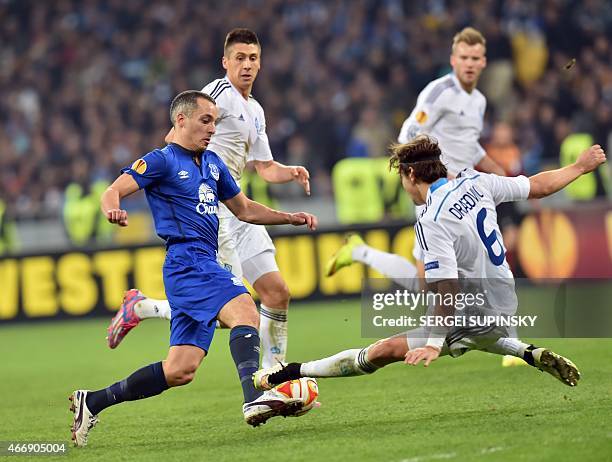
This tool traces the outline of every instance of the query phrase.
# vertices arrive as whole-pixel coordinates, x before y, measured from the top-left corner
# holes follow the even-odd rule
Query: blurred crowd
[[[386,145],[396,138],[400,125],[411,110],[419,91],[431,80],[448,72],[452,35],[468,24],[480,29],[487,39],[488,68],[479,87],[489,99],[483,143],[501,158],[508,173],[531,172],[559,162],[560,142],[573,131],[588,133],[604,147],[609,147],[612,127],[612,2],[601,0],[414,1],[384,0],[303,1],[299,0],[175,0],[56,0],[50,3],[31,0],[0,0],[0,197],[8,206],[8,213],[17,219],[60,216],[66,186],[74,181],[86,188],[96,180],[113,180],[122,167],[162,143],[170,124],[167,107],[174,94],[185,89],[198,88],[223,75],[221,59],[224,36],[233,27],[249,27],[257,32],[263,47],[261,70],[253,92],[266,111],[267,129],[275,158],[283,163],[305,165],[312,171],[314,194],[331,195],[330,172],[336,161],[348,156],[384,156]]]

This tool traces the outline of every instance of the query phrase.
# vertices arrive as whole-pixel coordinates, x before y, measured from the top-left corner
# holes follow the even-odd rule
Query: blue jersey
[[[215,258],[218,245],[218,201],[230,199],[238,194],[240,190],[222,160],[212,151],[202,152],[200,166],[196,164],[194,158],[197,154],[176,144],[172,143],[161,149],[156,149],[122,170],[133,177],[140,188],[144,189],[154,220],[157,234],[168,243],[195,240],[199,241],[206,249],[210,250],[209,257]]]

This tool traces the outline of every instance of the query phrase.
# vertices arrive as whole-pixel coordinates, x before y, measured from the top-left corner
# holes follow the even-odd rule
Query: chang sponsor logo
[[[202,215],[217,214],[218,212],[218,208],[215,194],[213,190],[210,186],[205,183],[202,183],[199,188],[198,192],[199,202],[196,207],[196,211]]]

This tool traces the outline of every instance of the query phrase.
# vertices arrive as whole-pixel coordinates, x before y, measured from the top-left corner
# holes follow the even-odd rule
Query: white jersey
[[[432,185],[427,194],[427,206],[414,226],[417,239],[423,251],[426,282],[434,282],[446,279],[460,279],[463,292],[468,285],[486,298],[486,304],[480,307],[499,313],[514,314],[518,306],[512,273],[506,259],[506,250],[497,221],[496,207],[499,203],[526,199],[529,194],[529,178],[522,176],[510,178],[464,169],[455,180],[442,179]]]
[[[207,148],[219,155],[225,163],[234,179],[239,183],[243,171],[247,162],[253,160],[267,161],[273,159],[267,135],[264,111],[260,104],[250,95],[247,101],[232,84],[227,77],[215,80],[204,87],[202,91],[208,94],[215,99],[219,113],[216,128],[216,132]]]
[[[457,278],[504,278],[513,277],[505,257],[505,248],[497,222],[496,207],[499,203],[527,199],[530,188],[529,180],[526,176],[510,177],[503,177],[492,174],[481,173],[471,169],[464,169],[455,180],[440,180],[432,185],[428,193],[426,208],[417,221],[415,228],[417,239],[424,253],[425,274],[428,282]]]
[[[486,153],[479,143],[486,106],[486,99],[482,93],[475,88],[470,94],[463,89],[453,72],[429,83],[419,94],[416,105],[409,117],[403,123],[398,139],[399,143],[406,143],[420,133],[427,134],[437,139],[442,152],[442,160],[447,168],[449,175],[455,176],[465,168],[472,168],[479,163]]]
[[[227,77],[215,80],[204,87],[202,91],[208,94],[215,99],[219,113],[217,121],[216,130],[207,149],[217,153],[227,166],[233,178],[239,183],[247,161],[255,160],[273,160],[267,136],[264,112],[260,104],[251,96],[246,100],[231,83]],[[218,261],[241,280],[243,276],[253,285],[259,277],[267,272],[278,271],[273,255],[275,248],[264,226],[239,221],[224,204],[219,204],[219,212]],[[243,264],[250,261],[251,265],[243,269]]]
[[[496,207],[499,203],[527,199],[530,189],[529,179],[525,176],[505,177],[477,172],[471,169],[464,169],[455,180],[442,179],[432,185],[428,193],[426,208],[415,225],[416,238],[423,251],[426,282],[432,282],[448,279],[468,279],[484,288],[490,307],[506,312],[514,312],[517,306],[513,277],[505,256],[506,251],[497,221]]]

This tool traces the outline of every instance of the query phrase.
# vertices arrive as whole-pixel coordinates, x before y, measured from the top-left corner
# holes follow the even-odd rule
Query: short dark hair
[[[170,108],[170,118],[173,125],[174,125],[176,117],[179,113],[182,113],[189,118],[193,112],[197,107],[197,100],[202,98],[207,100],[216,106],[215,100],[209,95],[201,91],[195,90],[188,90],[180,93],[173,99]]]
[[[225,40],[224,47],[224,54],[228,55],[227,54],[229,47],[237,43],[251,44],[255,44],[261,47],[259,40],[255,32],[245,28],[235,28],[228,33]]]
[[[448,173],[446,168],[440,159],[441,153],[440,147],[435,139],[429,136],[421,134],[417,136],[407,143],[393,145],[389,148],[391,153],[390,164],[390,169],[398,170],[403,175],[408,176],[411,170],[414,174],[417,180],[430,184],[441,178],[446,178]]]

